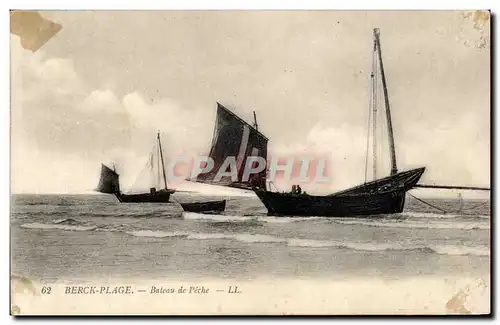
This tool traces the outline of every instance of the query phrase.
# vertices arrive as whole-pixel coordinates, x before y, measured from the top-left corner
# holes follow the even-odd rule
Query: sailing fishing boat
[[[161,143],[160,134],[158,131],[157,138],[157,142],[152,151],[145,168],[152,178],[153,182],[159,183],[158,188],[155,186],[150,187],[148,192],[128,194],[122,193],[120,189],[119,175],[116,171],[116,167],[112,169],[101,163],[101,173],[98,186],[97,185],[96,191],[103,193],[115,195],[120,202],[129,203],[168,203],[171,195],[176,191],[168,188],[167,183],[163,153]],[[146,177],[144,177],[142,172],[139,176],[139,181]]]
[[[373,62],[373,70],[371,75],[372,89],[372,99],[371,103],[374,117],[376,110],[377,77],[379,69],[383,88],[387,126],[390,150],[391,166],[390,176],[378,179],[376,177],[376,172],[373,173],[375,180],[365,183],[333,194],[322,196],[316,196],[305,194],[272,192],[263,187],[253,188],[256,194],[268,210],[268,215],[283,216],[315,216],[340,217],[399,213],[403,210],[406,192],[414,187],[424,172],[425,167],[399,172],[396,163],[396,155],[390,109],[390,104],[380,45],[380,33],[378,27],[374,31]],[[374,171],[376,171],[376,155],[374,155]],[[375,125],[375,118],[373,120]],[[375,140],[374,147],[375,153]]]
[[[195,181],[202,183],[250,190],[255,186],[265,186],[266,180],[266,171],[264,170],[257,174],[249,175],[248,181],[243,181],[243,173],[248,157],[261,157],[267,160],[267,148],[268,138],[261,133],[258,129],[255,111],[254,114],[254,125],[251,125],[223,105],[217,102],[217,117],[209,157],[215,162],[213,167],[209,172],[199,174]],[[235,156],[237,175],[236,180],[229,176],[216,177],[218,173],[229,166],[224,166]]]
[[[249,176],[248,180],[243,180],[243,173],[249,156],[267,158],[267,148],[268,138],[259,132],[255,111],[254,114],[254,122],[252,126],[223,105],[217,102],[217,109],[215,126],[209,156],[213,160],[214,164],[212,169],[206,173],[202,173],[195,178],[190,180],[195,182],[228,187],[250,190],[256,186],[265,186],[266,182],[266,170]],[[182,204],[185,211],[200,212],[215,210],[224,211],[226,200],[222,201],[202,202]],[[218,171],[227,171],[226,163],[230,161],[234,158],[237,171],[236,180],[230,176],[225,176],[217,177]]]

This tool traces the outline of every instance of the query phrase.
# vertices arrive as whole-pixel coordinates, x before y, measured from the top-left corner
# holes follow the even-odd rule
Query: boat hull
[[[150,193],[129,194],[117,193],[115,195],[121,203],[169,203],[170,195],[176,191],[174,190],[161,190],[161,191]]]
[[[207,213],[219,213],[224,211],[225,209],[226,204],[226,200],[223,200],[219,201],[200,202],[190,203],[180,203],[184,211],[188,212]]]
[[[394,175],[389,177],[365,184],[340,192],[324,196],[316,196],[304,194],[281,193],[258,189],[253,190],[266,207],[270,216],[312,216],[335,217],[350,217],[372,215],[399,213],[403,211],[406,192],[410,189],[417,183],[425,168],[420,168]]]

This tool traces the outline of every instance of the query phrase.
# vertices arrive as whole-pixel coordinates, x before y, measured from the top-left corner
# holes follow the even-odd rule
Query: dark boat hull
[[[268,215],[277,216],[310,216],[343,217],[360,216],[399,213],[403,211],[406,191],[410,189],[417,183],[426,168],[418,168],[368,183],[340,192],[331,195],[321,196],[315,196],[304,194],[281,193],[258,189],[253,190],[268,210]]]
[[[116,193],[115,195],[121,203],[169,203],[170,195],[176,191],[174,190],[162,190],[157,192],[151,193],[130,194]]]
[[[180,203],[184,211],[188,212],[207,213],[216,213],[223,212],[225,209],[226,204],[226,200],[223,200],[219,201],[202,202],[188,203]]]

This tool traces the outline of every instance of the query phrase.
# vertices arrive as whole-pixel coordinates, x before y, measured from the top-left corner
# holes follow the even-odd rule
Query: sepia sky
[[[117,162],[125,187],[131,184],[144,165],[155,139],[156,130],[161,130],[167,157],[207,153],[211,142],[217,100],[248,121],[252,120],[252,111],[256,111],[260,130],[270,139],[269,150],[272,155],[296,155],[311,153],[328,156],[332,182],[327,188],[305,187],[312,192],[327,192],[362,183],[364,179],[373,28],[380,27],[383,56],[391,105],[398,164],[400,170],[423,166],[428,167],[420,182],[431,184],[490,186],[490,71],[489,22],[480,21],[472,14],[456,11],[373,12],[325,11],[170,11],[60,11],[41,12],[42,16],[62,25],[61,31],[35,53],[22,48],[18,37],[11,34],[11,160],[12,193],[79,193],[91,191],[97,184],[101,163]],[[381,147],[379,175],[389,174],[389,151]],[[387,141],[383,123],[380,128],[380,141]]]

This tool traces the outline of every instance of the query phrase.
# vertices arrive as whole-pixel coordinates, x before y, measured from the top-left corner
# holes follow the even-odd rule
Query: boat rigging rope
[[[368,117],[367,138],[366,149],[365,172],[365,183],[367,182],[368,174],[368,163],[369,153],[370,135],[370,131],[374,132],[372,133],[372,145],[373,173],[373,179],[376,180],[377,164],[377,100],[378,82],[377,84],[378,73],[376,44],[374,40],[373,52],[372,57],[372,70],[370,76],[370,93],[369,100]],[[372,129],[370,130],[371,125]]]
[[[449,211],[447,211],[441,208],[431,204],[421,199],[420,199],[417,197],[408,192],[406,193],[420,202],[436,209],[441,211],[445,213],[449,213]]]
[[[372,71],[373,75],[372,80],[372,122],[373,126],[372,130],[373,134],[372,139],[372,147],[373,153],[372,151],[373,167],[373,179],[376,180],[377,178],[377,152],[378,148],[377,143],[377,106],[378,102],[377,98],[378,92],[378,74],[377,51],[377,45],[374,39],[373,56],[373,66]]]
[[[470,214],[470,211],[489,203],[489,201],[485,201],[471,207],[463,208],[458,211],[450,211],[452,210],[447,211],[441,208],[427,202],[415,196],[408,192],[406,193],[420,202],[438,210],[445,213],[459,213],[463,211],[464,210],[468,210]]]
[[[271,190],[271,184],[274,188],[276,192],[278,189],[276,186],[273,181],[269,181],[269,187]]]
[[[490,202],[489,200],[487,201],[485,201],[471,207],[465,208],[467,210],[472,210],[479,207],[484,205]]]
[[[365,183],[367,182],[368,170],[369,147],[370,141],[370,133],[371,119],[372,113],[373,91],[371,91],[370,94],[369,102],[368,119],[367,136],[366,149],[365,170]],[[371,87],[373,87],[373,82],[374,74],[372,70],[371,77]]]

